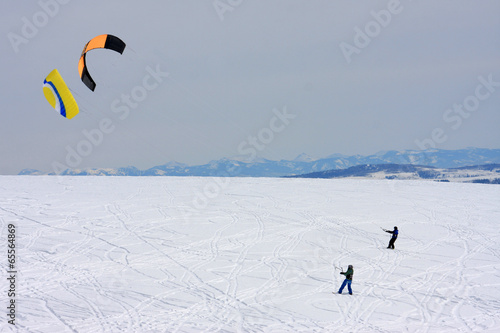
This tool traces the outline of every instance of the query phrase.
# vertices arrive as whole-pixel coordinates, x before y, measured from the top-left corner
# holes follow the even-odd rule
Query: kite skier
[[[342,292],[346,285],[347,285],[350,296],[353,292],[352,291],[351,286],[353,274],[353,266],[349,264],[348,269],[346,272],[340,272],[340,274],[345,275],[345,279],[342,284],[338,292],[340,294],[342,294]]]
[[[391,233],[392,235],[391,239],[390,240],[387,248],[394,249],[394,243],[396,240],[398,236],[398,229],[396,225],[394,228],[394,230],[390,231],[392,230],[381,229],[388,233]]]

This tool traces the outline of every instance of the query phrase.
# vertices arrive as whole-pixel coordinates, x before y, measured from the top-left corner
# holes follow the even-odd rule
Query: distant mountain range
[[[320,159],[316,159],[304,154],[299,155],[296,159],[276,161],[262,159],[250,162],[224,158],[203,165],[191,166],[182,163],[172,162],[145,170],[140,170],[132,166],[114,169],[110,168],[84,169],[67,169],[59,175],[95,175],[118,176],[177,176],[260,177],[277,177],[301,175],[332,170],[341,170],[356,166],[369,165],[405,165],[422,166],[438,168],[456,168],[468,166],[500,163],[500,149],[467,148],[459,150],[445,150],[437,149],[423,151],[419,150],[385,151],[369,156],[356,155],[350,156],[336,154]],[[24,169],[18,175],[37,175],[50,174],[31,169]]]

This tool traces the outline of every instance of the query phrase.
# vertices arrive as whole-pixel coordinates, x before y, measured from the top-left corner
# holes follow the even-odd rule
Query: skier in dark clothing
[[[387,248],[394,249],[394,243],[396,240],[398,236],[398,230],[397,226],[395,226],[393,231],[389,230],[383,229],[385,232],[390,233],[392,234],[392,238],[390,240]]]
[[[352,295],[352,291],[351,286],[353,274],[353,266],[349,264],[348,269],[346,272],[340,272],[340,274],[342,274],[346,276],[346,277],[341,286],[338,292],[340,295],[347,284],[348,290],[350,295]]]

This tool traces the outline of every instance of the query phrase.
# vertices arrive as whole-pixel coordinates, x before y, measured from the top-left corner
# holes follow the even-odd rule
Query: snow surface
[[[12,222],[17,228],[17,249],[16,326],[8,325],[6,315],[0,319],[0,332],[382,332],[500,332],[500,186],[492,185],[410,181],[246,178],[1,176],[0,181],[0,231],[3,247],[1,295],[4,311],[7,305],[7,225]],[[354,265],[353,296],[334,294],[343,280],[335,266],[345,268],[350,264]],[[380,229],[396,226],[401,230],[394,250],[385,249],[391,236]]]

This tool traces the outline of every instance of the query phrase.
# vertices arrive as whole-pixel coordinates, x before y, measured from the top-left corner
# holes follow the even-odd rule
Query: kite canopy
[[[45,78],[43,86],[43,92],[48,102],[63,116],[69,119],[73,118],[75,116],[79,113],[79,108],[74,98],[66,84],[56,68]]]
[[[79,61],[78,68],[81,79],[86,86],[91,90],[94,91],[96,85],[94,81],[90,75],[87,69],[86,62],[86,53],[91,50],[99,48],[109,49],[117,52],[122,54],[125,48],[126,44],[122,40],[115,36],[107,34],[103,34],[93,38],[86,44],[83,50]]]

